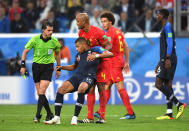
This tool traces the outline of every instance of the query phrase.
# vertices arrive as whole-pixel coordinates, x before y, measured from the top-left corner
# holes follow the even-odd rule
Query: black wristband
[[[25,65],[25,61],[23,59],[21,62],[21,68],[25,68],[26,66]]]
[[[57,68],[57,71],[61,71],[60,67],[58,70]]]

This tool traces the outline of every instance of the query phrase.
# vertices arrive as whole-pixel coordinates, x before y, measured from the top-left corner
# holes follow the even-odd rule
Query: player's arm
[[[173,35],[172,37],[173,34],[171,29],[171,25],[170,24],[166,24],[165,28],[166,38],[167,49],[167,53],[165,63],[165,67],[166,69],[170,69],[171,67],[171,63],[170,58],[172,53],[173,43],[173,37],[172,39]]]
[[[108,40],[103,43],[102,44],[105,49],[109,51],[113,50],[112,49],[112,46],[110,42]]]
[[[60,58],[60,52],[58,51],[56,52],[55,53],[55,59],[57,63],[57,66],[60,66],[61,65]],[[55,70],[56,74],[56,76],[54,77],[58,78],[60,76],[61,72],[57,70]]]
[[[97,47],[90,48],[94,51],[93,53],[88,55],[87,60],[88,61],[92,61],[98,58],[109,58],[114,56],[113,53],[107,50],[106,50],[103,48],[99,46],[95,46]]]
[[[78,63],[73,63],[72,65],[62,66],[57,66],[55,69],[55,71],[58,70],[56,71],[65,70],[71,71],[76,69],[78,65]]]
[[[24,49],[23,54],[22,52],[21,63],[21,67],[20,71],[21,75],[24,75],[26,70],[26,67],[25,62],[27,54],[30,50],[28,49]]]
[[[129,62],[129,49],[127,44],[125,40],[123,40],[123,45],[125,58],[124,69],[124,70],[126,74],[130,71]]]

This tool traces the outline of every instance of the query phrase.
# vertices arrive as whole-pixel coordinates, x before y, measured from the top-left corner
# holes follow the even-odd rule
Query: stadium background
[[[138,5],[137,0],[133,1],[129,1],[129,4],[133,9],[135,13],[135,17],[130,20],[134,23],[128,30],[124,30],[121,25],[117,25],[125,34],[125,38],[130,50],[130,65],[131,71],[129,75],[125,75],[125,86],[129,95],[132,104],[165,104],[165,98],[154,86],[155,75],[153,71],[159,59],[159,32],[153,33],[159,30],[150,30],[146,31],[140,24],[149,8],[149,2],[144,1],[142,9],[137,6]],[[7,70],[7,64],[10,58],[19,58],[26,44],[30,38],[40,32],[40,30],[37,25],[34,29],[28,27],[28,33],[22,34],[25,32],[10,32],[13,30],[9,30],[9,33],[0,33],[0,84],[1,82],[0,91],[0,104],[33,104],[37,103],[37,96],[35,90],[31,72],[32,52],[27,56],[27,61],[26,61],[29,74],[25,80],[18,72],[10,76]],[[188,39],[187,15],[188,3],[184,0],[178,1],[174,1],[174,4],[169,9],[171,15],[170,20],[172,23],[177,35],[176,42],[177,46],[178,64],[173,85],[177,98],[185,103],[189,103],[189,69],[188,67],[189,63],[188,59],[189,57]],[[71,64],[74,60],[76,52],[74,45],[74,40],[78,37],[76,33],[70,31],[72,20],[68,16],[69,13],[62,12],[57,10],[52,10],[56,13],[55,18],[57,22],[58,20],[59,30],[53,35],[57,38],[64,38],[66,46],[70,48],[72,58],[69,63],[62,62],[62,64]],[[53,76],[53,80],[46,94],[51,104],[53,105],[57,88],[63,81],[70,77],[75,72],[62,71],[61,77],[56,80]],[[109,104],[122,104],[114,86],[113,87]],[[74,104],[77,96],[76,94],[70,94],[65,96],[65,104]],[[160,0],[155,0],[155,4],[150,9],[155,17],[156,9],[161,8],[157,5]],[[105,8],[102,3],[102,1],[97,1],[95,10],[97,9],[101,11]],[[52,0],[34,0],[36,7],[41,1],[46,2],[46,11],[50,1]],[[70,0],[66,0],[65,10],[71,8]],[[10,0],[8,3],[10,9],[13,2],[22,2],[22,0]],[[84,1],[90,6],[95,4],[95,0],[89,1]],[[87,5],[78,0],[79,6],[84,7]],[[96,104],[98,104],[98,93],[96,93]],[[48,9],[45,19],[47,18],[48,12],[52,9]],[[5,15],[9,18],[9,12]],[[116,1],[116,4],[123,1]],[[121,16],[115,12],[115,15]],[[22,18],[24,19],[24,14],[22,14]],[[26,6],[22,4],[22,8]],[[166,0],[169,2],[173,0]],[[176,10],[182,10],[177,12]],[[137,10],[139,14],[137,15]],[[129,17],[129,12],[127,12]],[[40,21],[38,25],[40,26]]]

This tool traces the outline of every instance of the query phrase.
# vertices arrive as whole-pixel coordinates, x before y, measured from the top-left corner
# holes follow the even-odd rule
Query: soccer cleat
[[[120,118],[121,119],[135,119],[136,117],[135,113],[131,114],[133,115],[127,114]]]
[[[94,114],[94,117],[99,118],[100,118],[100,115],[98,111],[97,110]]]
[[[155,118],[158,120],[170,120],[175,119],[171,116],[173,115],[169,116],[168,114],[165,114],[165,115],[157,117]]]
[[[105,123],[105,121],[101,116],[96,122],[97,124],[101,124]]]
[[[77,125],[77,121],[78,117],[74,116],[73,116],[71,121],[71,125]]]
[[[44,119],[44,123],[47,121],[49,121],[54,117],[52,113],[51,115],[47,115],[45,121]]]
[[[54,124],[60,124],[61,122],[60,121],[60,117],[58,116],[54,116],[51,120],[45,121],[43,122],[46,124],[51,124],[49,125]]]
[[[94,123],[94,120],[91,120],[87,118],[82,119],[84,120],[77,120],[77,122],[82,123]]]
[[[33,120],[35,123],[39,123],[42,116],[43,115],[38,115],[40,116],[35,116]]]
[[[178,119],[182,116],[183,112],[186,107],[186,104],[182,104],[177,107],[177,112],[176,119]]]

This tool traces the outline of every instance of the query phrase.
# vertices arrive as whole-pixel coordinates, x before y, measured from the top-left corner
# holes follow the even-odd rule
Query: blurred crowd
[[[48,19],[50,21],[54,24],[54,32],[69,33],[67,32],[73,33],[77,33],[78,29],[76,24],[75,15],[80,12],[87,12],[90,17],[90,24],[102,28],[100,20],[100,13],[105,10],[111,10],[114,14],[116,19],[115,26],[122,30],[124,32],[156,32],[160,31],[160,28],[156,21],[155,16],[158,9],[164,8],[168,9],[173,15],[174,4],[174,0],[0,0],[0,33],[26,33],[30,32],[31,33],[40,32],[41,28],[41,23],[44,19]],[[182,5],[181,10],[184,11],[188,9],[188,0],[181,0]],[[188,23],[183,23],[183,29],[184,31]],[[170,15],[170,22],[174,22],[173,21],[172,15]],[[183,20],[188,18],[182,17]]]

